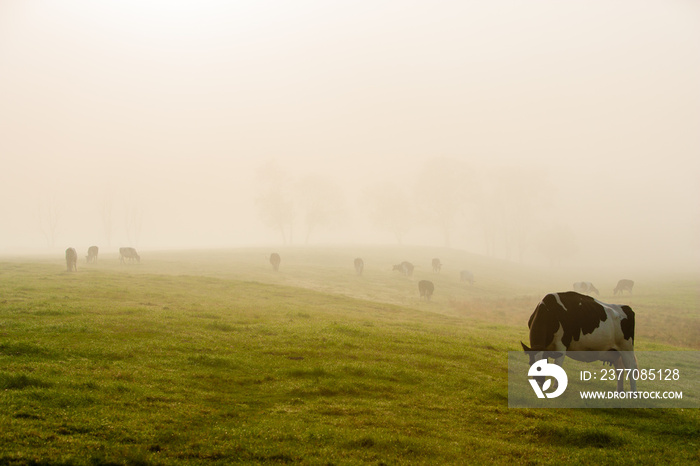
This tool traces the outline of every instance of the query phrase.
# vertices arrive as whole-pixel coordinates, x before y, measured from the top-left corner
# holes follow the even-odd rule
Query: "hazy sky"
[[[532,223],[569,227],[575,234],[580,255],[616,262],[636,257],[697,260],[700,250],[700,3],[691,0],[625,1],[298,1],[0,0],[0,253],[48,248],[40,223],[50,208],[57,213],[55,249],[107,244],[101,215],[106,205],[113,205],[112,249],[130,242],[126,232],[129,215],[141,216],[140,248],[235,246],[281,243],[281,237],[262,223],[254,200],[260,195],[259,168],[271,163],[296,181],[308,175],[324,175],[342,190],[349,220],[339,228],[316,232],[312,242],[394,242],[393,236],[372,227],[360,208],[362,194],[373,186],[413,185],[428,161],[439,157],[461,161],[479,180],[504,170],[547,185],[547,194]],[[481,236],[467,229],[454,232],[454,245],[482,254]],[[409,243],[442,245],[442,236],[425,231],[406,235]]]

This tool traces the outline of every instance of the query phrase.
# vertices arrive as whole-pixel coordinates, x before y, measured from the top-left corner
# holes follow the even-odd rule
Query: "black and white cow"
[[[409,262],[405,261],[404,261],[400,264],[394,265],[393,267],[393,271],[398,271],[405,275],[405,276],[410,277],[412,276],[414,269],[414,265]]]
[[[434,272],[440,272],[441,270],[442,265],[440,259],[438,258],[433,258],[432,261],[432,267]]]
[[[65,257],[66,261],[67,271],[71,272],[72,271],[77,271],[77,260],[78,256],[76,251],[73,247],[68,247],[65,252]]]
[[[585,294],[589,294],[594,293],[599,297],[599,292],[591,282],[575,282],[573,285],[573,290],[579,293]]]
[[[279,254],[277,253],[272,253],[269,258],[269,261],[275,271],[279,271],[279,267],[281,262],[281,258]]]
[[[140,264],[140,257],[135,248],[129,247],[119,247],[120,259],[120,263],[124,263],[127,258],[132,263],[135,259]]]
[[[364,263],[363,259],[358,257],[359,258],[354,259],[354,267],[357,275],[363,275]]]
[[[530,348],[521,342],[523,349],[528,353],[531,365],[537,361],[549,357],[554,358],[556,364],[561,365],[565,356],[585,362],[602,361],[613,364],[616,369],[637,369],[637,364],[634,349],[635,314],[629,306],[603,303],[589,296],[574,292],[548,293],[537,306],[527,323],[530,331]],[[636,381],[630,377],[631,390],[636,392]],[[617,389],[622,392],[624,380],[618,380]],[[542,385],[544,378],[537,381]]]
[[[632,290],[634,286],[634,281],[626,279],[622,279],[618,281],[617,285],[614,290],[614,295],[618,295],[618,291],[621,295],[623,291],[627,291],[631,294],[632,294]]]
[[[467,270],[462,270],[460,273],[460,281],[467,282],[471,285],[473,285],[474,281],[474,277],[473,273]]]
[[[87,262],[88,263],[92,263],[97,261],[98,254],[98,250],[99,250],[97,246],[92,246],[88,248],[88,255],[86,256]]]
[[[431,281],[425,280],[420,280],[418,283],[418,288],[421,299],[425,298],[426,301],[430,301],[432,295],[434,291],[434,285]]]

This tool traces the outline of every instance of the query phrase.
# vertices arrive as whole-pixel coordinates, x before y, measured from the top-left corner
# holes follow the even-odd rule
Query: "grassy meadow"
[[[102,253],[96,265],[79,262],[77,274],[66,272],[62,258],[0,258],[0,464],[229,464],[233,463],[350,464],[468,464],[472,463],[679,464],[700,462],[700,414],[694,409],[509,409],[507,401],[507,352],[520,349],[519,341],[527,341],[527,319],[544,292],[569,290],[573,281],[590,280],[601,290],[601,301],[630,303],[637,315],[636,350],[700,349],[700,281],[695,276],[587,277],[536,270],[445,248],[283,248],[280,272],[273,272],[262,249],[211,251],[143,252],[141,264],[120,264],[116,255]],[[636,279],[635,295],[613,298],[612,290],[618,277]],[[417,281],[425,278],[436,283],[432,302],[419,301]],[[391,271],[391,265],[409,259],[417,266],[412,279]],[[460,269],[471,269],[477,279],[473,286],[458,281]],[[351,262],[359,254],[365,261],[365,275],[356,277]],[[440,257],[444,265],[439,275],[431,270],[430,258]]]

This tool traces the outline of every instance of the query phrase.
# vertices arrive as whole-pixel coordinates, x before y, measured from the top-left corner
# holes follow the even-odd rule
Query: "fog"
[[[400,244],[454,247],[515,262],[566,265],[698,267],[700,255],[700,4],[693,1],[370,1],[342,2],[304,1],[43,1],[5,0],[0,3],[0,254],[58,252],[71,245],[81,251],[95,243],[105,252],[129,245],[140,249],[207,248],[296,245]]]

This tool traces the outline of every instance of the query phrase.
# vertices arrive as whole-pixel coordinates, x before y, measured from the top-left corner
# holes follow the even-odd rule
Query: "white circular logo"
[[[533,377],[546,377],[541,388],[537,380],[530,378],[529,381],[538,398],[555,398],[561,395],[565,390],[568,384],[568,378],[566,372],[559,366],[555,364],[549,364],[547,359],[540,359],[531,366],[528,372],[528,376]],[[552,377],[557,381],[557,389],[551,393],[545,393],[552,385]]]

